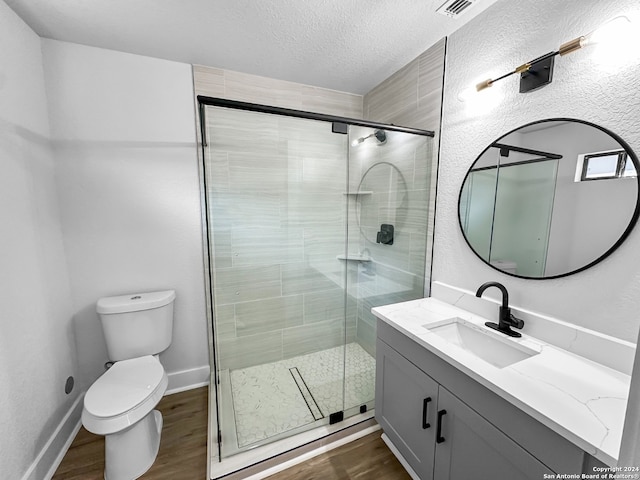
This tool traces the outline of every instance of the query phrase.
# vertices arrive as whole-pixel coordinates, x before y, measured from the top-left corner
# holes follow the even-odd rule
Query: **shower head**
[[[374,135],[378,142],[382,144],[386,142],[386,134],[384,130],[378,129],[379,130],[375,130]]]
[[[362,143],[369,138],[375,137],[379,144],[383,144],[387,141],[385,130],[377,129],[372,133],[366,136],[358,138],[353,141],[351,145],[355,147],[356,146]]]

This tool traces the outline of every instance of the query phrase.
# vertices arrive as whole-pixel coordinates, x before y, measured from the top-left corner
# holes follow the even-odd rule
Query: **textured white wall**
[[[95,305],[97,299],[104,296],[172,288],[176,290],[175,319],[172,345],[160,357],[168,373],[208,366],[207,334],[204,291],[200,201],[191,69],[189,65],[43,39],[43,49],[53,144],[55,150],[64,237],[67,250],[75,313],[74,320],[83,384],[85,388],[102,373],[107,352]]]
[[[640,153],[640,90],[637,85],[640,69],[637,47],[622,49],[627,57],[624,62],[614,62],[610,55],[606,64],[594,46],[557,59],[553,83],[539,90],[525,94],[518,94],[518,79],[515,75],[495,84],[492,88],[463,103],[458,100],[458,93],[475,82],[504,74],[519,65],[557,48],[564,42],[590,31],[609,18],[623,13],[637,19],[640,14],[640,6],[635,0],[569,0],[561,2],[550,0],[524,0],[516,2],[500,0],[451,36],[448,46],[434,252],[433,280],[472,290],[487,280],[502,281],[509,290],[511,302],[517,306],[548,314],[585,327],[604,332],[636,343],[640,321],[640,257],[636,254],[640,239],[640,228],[636,228],[624,244],[610,257],[593,268],[575,275],[555,280],[522,280],[499,273],[482,263],[468,248],[459,229],[457,214],[458,194],[467,169],[486,146],[511,129],[536,120],[551,117],[573,117],[599,124],[620,135],[636,152]]]
[[[10,479],[21,479],[71,406],[80,390],[76,388],[69,396],[64,393],[65,382],[68,375],[78,376],[70,294],[55,185],[53,157],[50,146],[40,39],[0,0],[0,140],[0,303],[0,477]],[[32,478],[44,478],[46,472],[32,471]]]

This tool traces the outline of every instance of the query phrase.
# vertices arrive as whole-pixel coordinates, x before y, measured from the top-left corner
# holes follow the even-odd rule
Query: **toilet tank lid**
[[[140,293],[101,298],[97,301],[96,310],[98,314],[112,314],[147,310],[161,307],[166,305],[173,301],[176,297],[174,289],[156,292]]]

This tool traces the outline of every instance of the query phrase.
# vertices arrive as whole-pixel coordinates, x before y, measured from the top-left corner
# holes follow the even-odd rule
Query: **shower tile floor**
[[[359,406],[373,400],[375,387],[375,359],[355,342],[346,345],[329,349],[272,363],[233,370],[229,373],[238,447],[242,448],[260,441],[326,418],[332,413]]]

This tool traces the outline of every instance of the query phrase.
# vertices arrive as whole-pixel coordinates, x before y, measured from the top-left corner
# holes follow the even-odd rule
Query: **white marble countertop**
[[[487,319],[433,298],[426,298],[407,302],[378,307],[371,310],[376,316],[506,400],[513,404],[551,429],[609,466],[616,466],[620,447],[630,382],[630,376],[531,337],[523,333],[521,338],[504,338],[540,352],[524,360],[499,368],[452,344],[427,329],[424,325],[439,322],[452,317],[458,317],[489,331],[496,332],[484,326],[485,321],[497,321],[497,308],[495,319]]]

